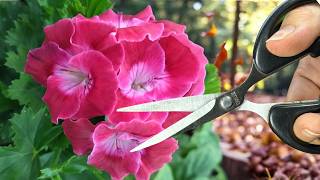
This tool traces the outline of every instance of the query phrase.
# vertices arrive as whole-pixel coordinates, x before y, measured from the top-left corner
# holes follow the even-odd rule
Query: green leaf
[[[8,51],[6,54],[6,61],[5,65],[10,68],[14,69],[17,72],[23,72],[26,56],[26,55],[28,51],[29,50],[25,49],[19,48],[18,52],[12,51]]]
[[[16,108],[16,102],[11,100],[6,96],[7,92],[7,88],[0,80],[0,114],[7,111],[12,110],[14,108]],[[4,118],[3,116],[0,117]]]
[[[61,167],[61,171],[65,173],[81,173],[86,170],[88,169],[88,167],[86,163],[87,162],[87,158],[83,157],[76,156],[73,156]]]
[[[61,176],[60,175],[58,170],[57,169],[45,168],[46,169],[42,169],[41,172],[42,175],[39,177],[37,178],[40,179],[45,179],[58,180],[62,180]]]
[[[39,162],[37,158],[33,158],[33,154],[32,151],[16,149],[17,148],[7,147],[3,147],[5,148],[0,148],[0,179],[12,179],[19,180],[30,179],[35,179],[38,175],[37,169],[39,168]]]
[[[21,72],[20,77],[20,78],[13,81],[12,82],[8,89],[8,95],[11,99],[18,100],[19,104],[22,105],[28,105],[34,109],[39,109],[42,105],[43,107],[43,103],[41,99],[44,93],[44,89],[39,85],[29,76]]]
[[[28,13],[30,14],[24,14],[20,15],[18,19],[14,23],[14,27],[9,30],[7,35],[5,38],[5,42],[9,47],[13,47],[12,50],[6,53],[6,61],[5,65],[13,69],[17,72],[23,72],[25,61],[27,57],[27,54],[29,50],[36,47],[40,45],[43,38],[43,34],[42,30],[43,26],[42,21],[37,17],[42,14],[35,9],[34,9]]]
[[[101,13],[112,7],[112,4],[110,0],[86,0],[88,4],[86,12],[86,16],[89,17],[100,14]]]
[[[87,157],[83,156],[72,156],[67,160],[63,162],[63,163],[56,167],[52,167],[46,168],[41,170],[41,175],[38,179],[78,179],[76,180],[82,179],[86,180],[88,179],[92,179],[105,180],[110,178],[105,174],[105,173],[87,165]]]
[[[0,148],[0,179],[34,179],[38,176],[40,167],[40,162],[38,154],[41,149],[46,144],[39,144],[39,140],[42,134],[46,131],[50,129],[49,115],[45,111],[45,109],[42,109],[36,113],[29,109],[24,108],[20,114],[15,114],[13,118],[10,121],[12,125],[12,129],[15,134],[13,139],[15,146],[11,147],[4,147]]]
[[[218,75],[217,70],[214,64],[207,64],[206,67],[205,88],[205,94],[215,93],[219,93],[220,92],[221,86],[220,80]]]
[[[123,179],[126,180],[135,180],[136,179],[134,175],[131,174],[127,176]]]
[[[66,2],[66,6],[60,9],[59,12],[63,14],[66,14],[75,15],[79,13],[87,17],[91,17],[95,15],[98,15],[112,7],[112,2],[109,0],[74,0],[72,1],[68,1]]]
[[[173,170],[174,175],[175,179],[181,179],[192,180],[196,178],[209,178],[211,174],[218,166],[222,159],[222,153],[220,149],[218,136],[212,132],[212,123],[206,123],[200,128],[198,128],[190,138],[182,136],[177,136],[183,143],[183,148],[180,148],[178,152],[174,154],[174,158],[171,164],[170,164]]]
[[[221,155],[219,154],[215,154],[216,150],[213,146],[209,145],[206,145],[194,150],[189,153],[186,158],[183,164],[184,174],[185,179],[190,179],[190,180],[200,176],[205,176],[203,177],[209,176],[214,169],[219,163],[221,160]]]
[[[181,133],[182,134],[179,134],[175,137],[178,142],[179,146],[179,148],[175,153],[174,155],[178,155],[182,157],[185,157],[191,149],[190,144],[190,136],[189,136],[185,134]]]
[[[220,166],[215,169],[216,171],[216,176],[209,178],[212,180],[227,180],[228,179],[227,176],[222,168]]]
[[[199,148],[200,148],[205,145],[210,145],[214,147],[214,149],[216,149],[218,154],[216,155],[221,155],[220,148],[219,137],[213,132],[212,127],[212,122],[207,122],[209,123],[206,123],[194,133],[190,140],[191,146],[195,146]]]
[[[48,144],[48,146],[49,148],[54,150],[55,149],[59,149],[64,150],[70,147],[70,143],[69,141],[64,134],[62,128],[57,126],[57,128],[59,132],[56,137],[52,140],[52,142]]]
[[[169,165],[164,165],[163,168],[159,169],[161,170],[159,171],[154,179],[155,180],[174,180],[171,168]]]

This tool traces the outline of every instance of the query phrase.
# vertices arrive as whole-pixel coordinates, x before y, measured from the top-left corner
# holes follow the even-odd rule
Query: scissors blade
[[[246,100],[244,100],[243,104],[239,107],[238,107],[237,111],[241,111],[244,110],[253,112],[257,114],[263,118],[267,123],[268,121],[269,112],[271,108],[271,107],[277,104],[282,104],[280,103],[256,103]]]
[[[118,112],[191,112],[195,111],[203,106],[222,94],[218,93],[216,94],[211,94],[195,96],[191,96],[179,98],[164,100],[153,102],[136,105],[117,109]]]
[[[204,105],[200,108],[172,125],[162,131],[136,147],[129,152],[135,152],[148,147],[154,145],[163,141],[179,132],[205,115],[215,106],[215,99],[213,99],[206,104]]]

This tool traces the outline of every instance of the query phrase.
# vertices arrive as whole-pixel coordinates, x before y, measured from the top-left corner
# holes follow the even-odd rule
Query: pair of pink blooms
[[[128,15],[116,14],[111,10],[89,19],[79,15],[71,19],[63,19],[44,28],[45,40],[40,48],[33,49],[29,52],[25,71],[47,89],[43,99],[50,111],[53,123],[58,123],[58,120],[64,120],[62,125],[66,135],[71,142],[75,153],[81,155],[91,152],[88,158],[88,163],[109,173],[113,179],[121,179],[129,174],[133,174],[139,179],[149,179],[150,175],[167,163],[171,161],[172,155],[178,147],[176,140],[172,138],[149,148],[133,153],[128,152],[134,147],[176,121],[185,114],[179,113],[116,113],[117,108],[136,104],[164,99],[201,94],[204,89],[205,67],[207,61],[203,53],[203,49],[190,41],[185,33],[185,27],[166,20],[156,21],[150,6],[135,15]],[[95,125],[88,119],[103,115],[107,116],[108,120]]]

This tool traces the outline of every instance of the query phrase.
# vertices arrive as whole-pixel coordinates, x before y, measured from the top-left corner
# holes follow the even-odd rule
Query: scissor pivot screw
[[[226,96],[222,97],[222,98],[220,102],[221,107],[226,110],[230,108],[233,104],[232,98],[229,96]]]

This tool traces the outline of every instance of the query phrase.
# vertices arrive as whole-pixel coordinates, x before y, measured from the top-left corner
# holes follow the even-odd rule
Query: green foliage
[[[29,76],[23,73],[21,73],[19,79],[13,80],[11,85],[9,86],[8,91],[8,95],[6,95],[10,98],[18,101],[20,105],[28,105],[34,109],[36,110],[43,106],[43,102],[42,102],[41,98],[44,93],[44,89],[40,86]]]
[[[112,7],[112,4],[110,0],[74,0],[70,1],[56,0],[57,1],[51,0],[38,0],[39,4],[44,11],[46,17],[45,23],[48,24],[52,23],[62,18],[69,18],[74,16],[78,14],[81,14],[87,17],[91,17],[99,14]]]
[[[91,17],[95,15],[99,14],[103,12],[107,9],[111,8],[112,4],[110,1],[106,0],[78,0],[74,1],[68,1],[72,10],[70,11],[72,12],[76,12],[78,9],[84,16],[88,17]]]
[[[40,166],[39,153],[44,150],[47,146],[57,135],[61,133],[61,130],[56,128],[52,126],[49,120],[49,116],[43,108],[37,112],[32,111],[30,108],[24,108],[20,114],[15,114],[13,118],[10,121],[12,125],[12,130],[14,133],[13,141],[14,145],[10,147],[4,147],[0,148],[0,179],[35,179],[39,175],[40,171]]]
[[[170,166],[169,165],[165,165],[157,174],[155,178],[153,179],[156,180],[174,180],[172,170]]]
[[[217,70],[214,64],[207,64],[206,67],[205,87],[205,94],[215,93],[220,92],[221,86],[220,80],[218,75]]]
[[[93,179],[102,180],[111,179],[106,174],[93,168],[86,164],[87,160],[87,158],[82,156],[83,157],[77,156],[71,156],[68,160],[64,161],[61,165],[54,168],[46,168],[41,170],[41,176],[37,179],[52,179],[56,180],[65,179]]]
[[[201,178],[219,177],[217,176],[223,177],[223,171],[218,171],[220,163],[222,159],[222,154],[220,150],[219,141],[218,137],[213,133],[211,128],[213,124],[207,123],[195,132],[191,137],[187,135],[183,134],[179,135],[177,138],[179,142],[180,149],[178,151],[174,156],[174,158],[171,164],[173,174],[175,179],[179,180],[180,179],[191,180]],[[216,176],[210,175],[215,171],[217,172]]]

